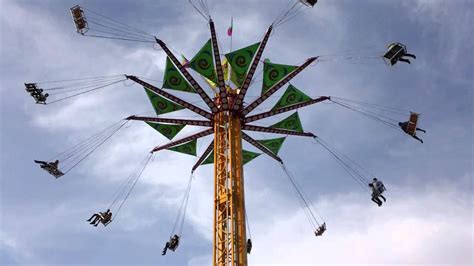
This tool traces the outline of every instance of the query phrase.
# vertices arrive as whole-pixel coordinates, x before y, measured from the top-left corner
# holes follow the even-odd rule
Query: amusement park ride
[[[166,149],[196,156],[196,140],[213,134],[214,138],[191,169],[193,173],[200,165],[214,164],[214,188],[213,265],[245,265],[252,246],[251,239],[247,238],[243,166],[261,154],[242,149],[242,139],[280,163],[297,193],[317,236],[321,236],[326,229],[326,222],[320,224],[313,213],[311,204],[292,175],[287,170],[278,153],[286,137],[261,140],[255,140],[244,131],[251,131],[312,138],[329,151],[354,180],[366,189],[372,188],[372,200],[380,206],[382,202],[378,199],[385,188],[378,179],[371,183],[366,173],[351,160],[336,151],[314,134],[303,130],[297,111],[283,120],[268,127],[252,124],[260,120],[322,102],[331,102],[403,131],[422,142],[416,135],[418,114],[411,112],[407,122],[395,124],[399,121],[380,113],[385,112],[399,113],[404,110],[363,102],[328,96],[313,98],[309,97],[289,82],[306,68],[318,61],[321,57],[310,57],[302,64],[297,66],[272,63],[268,59],[260,60],[274,28],[288,21],[303,8],[314,7],[316,0],[292,0],[290,4],[269,27],[261,41],[246,47],[228,53],[222,58],[214,24],[206,1],[188,1],[208,23],[211,37],[191,60],[177,58],[164,41],[154,36],[116,20],[79,6],[70,9],[78,33],[85,36],[156,44],[166,53],[167,57],[162,87],[149,83],[147,79],[132,75],[123,75],[78,79],[45,83],[25,83],[26,90],[38,104],[51,104],[128,80],[135,82],[143,87],[157,115],[153,117],[133,115],[111,126],[74,146],[48,161],[35,161],[45,170],[57,178],[67,173],[87,157],[130,121],[143,121],[169,139],[169,143],[155,147],[126,182],[106,212],[90,217],[94,225],[101,223],[105,225],[111,222],[123,205],[149,162],[152,154]],[[416,58],[407,52],[405,45],[393,42],[384,55],[378,56],[393,66],[399,61],[410,63],[404,56]],[[175,251],[179,244],[192,178],[191,176],[177,222],[182,228],[174,231],[164,250],[165,255],[167,249]],[[263,78],[261,96],[248,103],[244,100],[247,92],[253,84],[255,73],[263,61]],[[288,83],[285,93],[271,110],[254,114],[250,113]],[[172,94],[166,90],[172,90],[196,94],[207,104],[205,109]],[[163,114],[186,109],[199,115],[201,119],[164,118]],[[172,140],[186,125],[204,127],[200,132],[178,139]],[[211,98],[189,70],[198,73],[214,93]],[[232,27],[227,34],[232,35]],[[49,86],[58,83],[56,87]],[[49,102],[51,96],[54,100]]]

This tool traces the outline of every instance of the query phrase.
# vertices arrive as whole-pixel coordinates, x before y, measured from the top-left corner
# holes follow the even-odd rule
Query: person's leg
[[[406,54],[403,55],[409,57],[416,59],[416,56],[415,55],[406,53]]]
[[[381,204],[381,203],[380,199],[374,197],[373,196],[371,200],[377,204],[379,207]]]
[[[418,137],[415,135],[416,136],[411,136],[414,138],[418,140],[422,143],[423,143],[423,140]]]
[[[90,223],[93,224],[99,223],[97,222],[100,221],[100,219],[101,219],[99,215],[95,214],[94,220]]]
[[[426,133],[426,130],[420,128],[416,128],[417,131],[422,131],[420,132]]]
[[[102,219],[103,218],[99,217],[95,220],[93,221],[95,222],[94,225],[96,227],[101,223]]]
[[[411,63],[408,59],[400,58],[399,57],[399,61],[405,62],[409,64]]]
[[[97,214],[93,214],[87,221],[89,222],[93,221],[91,220],[95,218],[96,215],[97,217]]]
[[[169,242],[167,242],[163,250],[163,251],[162,255],[166,255],[167,249],[169,249]]]
[[[386,202],[386,198],[382,195],[379,196],[383,199],[384,202]]]
[[[382,205],[382,200],[378,197],[381,195],[377,194],[378,195],[374,197],[379,207],[380,206]]]
[[[379,207],[383,204],[382,200],[378,197],[375,199],[378,201],[378,205]]]

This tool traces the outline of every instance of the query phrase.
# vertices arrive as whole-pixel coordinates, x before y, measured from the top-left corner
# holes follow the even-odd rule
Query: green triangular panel
[[[311,98],[290,84],[285,92],[280,99],[273,108],[272,110],[273,110],[285,107],[291,105],[299,103],[306,102],[312,100]]]
[[[188,92],[195,93],[197,93],[196,92],[181,74],[178,70],[173,64],[169,58],[167,58],[163,84],[163,87],[169,89]]]
[[[262,88],[262,94],[263,94],[272,86],[281,80],[288,74],[297,68],[297,66],[286,65],[278,64],[273,64],[266,60],[264,63],[264,68],[263,72],[264,74]]]
[[[217,84],[217,77],[215,72],[215,68],[211,43],[210,39],[191,60],[189,64],[189,67],[208,79]]]
[[[163,114],[167,113],[184,109],[185,108],[181,106],[158,95],[153,92],[145,87],[145,90],[148,96],[157,115]]]
[[[243,83],[247,72],[252,62],[252,60],[261,42],[254,44],[227,54],[225,56],[230,64],[232,70],[231,77],[231,81],[238,86],[241,86]]]
[[[170,124],[166,124],[156,123],[146,122],[147,124],[159,132],[166,137],[171,140],[172,139],[186,126],[184,125]]]
[[[295,113],[291,115],[283,120],[271,126],[271,128],[287,129],[299,132],[303,132],[303,130],[300,119],[299,118],[298,112],[295,112]]]
[[[245,164],[249,162],[254,159],[260,155],[262,154],[253,152],[250,151],[242,150],[243,164]],[[208,156],[201,164],[201,165],[212,164],[214,163],[214,151],[212,151]]]
[[[167,149],[169,150],[187,154],[196,156],[196,152],[197,140],[192,140],[194,141],[191,141],[181,145],[169,148]]]
[[[285,139],[285,137],[281,137],[283,138],[268,139],[262,140],[257,140],[258,142],[267,148],[273,153],[276,155],[279,151]]]
[[[201,165],[210,164],[214,163],[214,151],[212,151],[208,156],[201,164]]]
[[[258,153],[257,153],[245,150],[242,150],[242,160],[243,164],[245,164],[251,161],[260,155],[262,154]]]

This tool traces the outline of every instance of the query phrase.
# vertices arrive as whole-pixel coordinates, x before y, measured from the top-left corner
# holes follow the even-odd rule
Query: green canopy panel
[[[166,124],[156,123],[146,122],[147,124],[159,132],[163,135],[170,140],[172,140],[185,126],[186,125],[170,124]]]
[[[251,64],[255,54],[258,49],[260,45],[260,42],[257,43],[232,52],[225,55],[231,67],[231,81],[236,85],[240,87],[243,83],[247,72]]]
[[[293,71],[298,67],[296,66],[288,65],[276,64],[272,63],[268,60],[265,60],[263,74],[264,74],[262,86],[262,94],[263,94],[275,84],[282,80],[284,77]]]
[[[208,79],[217,84],[217,77],[215,72],[215,68],[211,43],[211,39],[210,39],[191,60],[189,64],[189,67]]]
[[[174,151],[182,153],[196,156],[197,152],[196,153],[197,140],[192,140],[194,141],[190,141],[181,145],[180,145],[166,149],[169,150]]]
[[[242,150],[242,159],[243,165],[251,161],[262,154],[258,153],[257,153],[245,150]]]
[[[250,151],[242,150],[242,161],[244,165],[254,159],[260,155],[262,154],[258,153],[252,152]],[[212,164],[214,163],[214,151],[212,151],[208,156],[201,164],[201,165]]]
[[[295,113],[291,115],[283,120],[271,126],[271,128],[274,128],[291,130],[299,132],[303,132],[303,128],[297,111]]]
[[[207,157],[201,164],[201,165],[212,164],[214,163],[214,151],[212,151]]]
[[[268,149],[274,154],[277,155],[285,139],[285,137],[280,137],[282,138],[267,139],[261,140],[257,140],[257,142],[258,142]]]
[[[165,88],[174,90],[187,92],[196,93],[194,89],[185,79],[174,65],[169,58],[167,58],[166,63],[166,65],[164,77],[163,88]]]
[[[302,92],[292,85],[290,84],[285,92],[276,104],[272,109],[273,110],[281,108],[295,104],[305,102],[312,100],[311,98]]]
[[[157,115],[163,114],[180,110],[184,109],[185,108],[173,102],[162,97],[155,93],[151,90],[145,87],[144,87],[146,92],[148,96]]]

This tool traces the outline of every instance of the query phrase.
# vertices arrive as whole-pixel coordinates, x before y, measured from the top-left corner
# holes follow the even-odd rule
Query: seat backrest
[[[80,6],[76,6],[72,8],[71,7],[71,12],[73,16],[74,19],[79,19],[83,17],[83,12],[81,7]]]
[[[396,64],[400,57],[405,53],[406,53],[406,49],[402,44],[398,43],[394,43],[390,45],[388,51],[382,56],[390,62],[390,65],[392,65]]]
[[[415,123],[416,125],[419,115],[420,114],[415,113],[411,112],[413,113],[410,113],[409,123],[410,122],[411,123]]]
[[[414,135],[416,134],[417,123],[419,115],[420,114],[415,113],[411,113],[410,116],[407,127],[407,131],[409,134]]]

